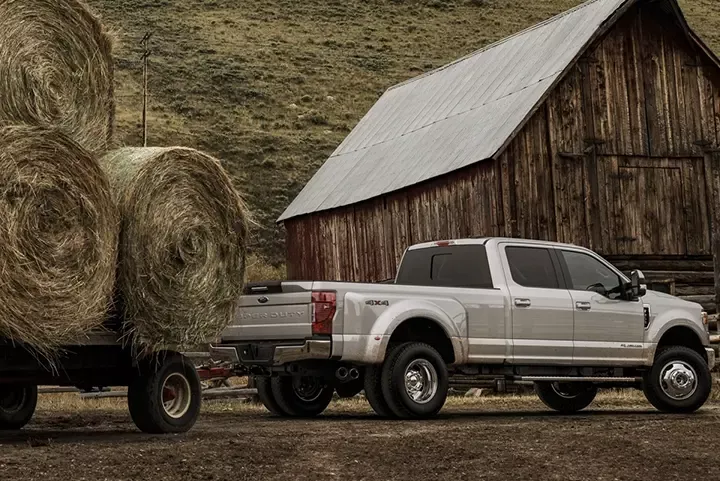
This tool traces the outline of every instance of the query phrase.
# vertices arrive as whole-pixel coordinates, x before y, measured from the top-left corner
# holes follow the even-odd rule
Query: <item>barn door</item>
[[[702,159],[688,158],[625,158],[608,159],[612,167],[605,171],[611,176],[608,181],[615,195],[614,210],[616,253],[627,255],[701,255],[710,253],[710,235]]]

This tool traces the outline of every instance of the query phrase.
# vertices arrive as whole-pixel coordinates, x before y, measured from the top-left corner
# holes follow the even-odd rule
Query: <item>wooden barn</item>
[[[595,249],[622,269],[641,268],[657,289],[688,297],[714,309],[713,255],[720,245],[720,61],[690,28],[675,0],[594,0],[438,69],[389,89],[330,157],[279,219],[287,228],[288,272],[291,279],[378,281],[391,279],[407,245],[430,240],[487,236],[523,237],[572,243]]]

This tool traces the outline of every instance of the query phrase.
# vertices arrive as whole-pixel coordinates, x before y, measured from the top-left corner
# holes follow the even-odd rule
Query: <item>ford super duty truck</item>
[[[492,238],[434,242],[411,246],[405,253],[393,284],[370,284],[331,282],[271,282],[247,285],[233,324],[226,329],[212,353],[230,359],[241,372],[255,375],[260,399],[273,414],[288,416],[314,416],[325,410],[335,391],[341,396],[352,396],[364,390],[371,407],[382,417],[421,418],[436,415],[444,405],[450,384],[479,385],[490,382],[501,388],[515,382],[533,382],[538,396],[549,408],[569,413],[589,406],[599,388],[627,386],[642,389],[651,404],[665,412],[691,412],[702,406],[710,394],[715,353],[710,344],[707,315],[700,305],[646,289],[641,271],[634,271],[629,278],[592,251],[571,245],[513,239]]]

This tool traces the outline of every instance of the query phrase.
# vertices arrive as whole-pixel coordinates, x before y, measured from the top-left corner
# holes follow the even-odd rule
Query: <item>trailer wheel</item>
[[[429,418],[437,415],[444,405],[448,394],[449,386],[449,379],[446,364],[436,349],[425,343],[409,342],[399,346],[391,351],[383,365],[381,380],[382,392],[388,406],[395,416],[402,419],[420,419]]]
[[[195,367],[189,360],[178,354],[150,361],[128,387],[128,405],[132,419],[141,431],[153,434],[176,433],[187,432],[195,423],[199,414],[201,403],[201,384]]]
[[[33,385],[0,385],[0,430],[17,430],[23,428],[31,419],[35,411],[37,403],[38,391],[37,386]]]
[[[278,404],[272,391],[271,377],[266,377],[258,376],[254,378],[257,391],[258,391],[258,396],[261,402],[270,413],[277,416],[283,416],[287,415]]]
[[[279,376],[271,379],[272,392],[275,400],[284,414],[293,417],[315,417],[324,411],[333,399],[334,388],[326,383],[323,378],[311,376]]]

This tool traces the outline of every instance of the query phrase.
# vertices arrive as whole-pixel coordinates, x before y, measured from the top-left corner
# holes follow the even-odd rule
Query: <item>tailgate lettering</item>
[[[243,312],[239,313],[238,317],[242,320],[249,320],[272,319],[295,318],[299,318],[305,316],[305,311],[293,311],[289,312],[285,311],[281,311],[279,312],[271,312],[257,313]]]

